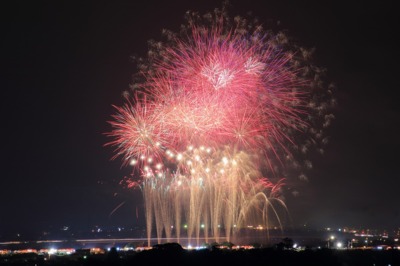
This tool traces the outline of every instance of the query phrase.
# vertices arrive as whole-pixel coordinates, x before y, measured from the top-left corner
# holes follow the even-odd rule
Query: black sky
[[[135,67],[130,57],[134,55],[145,55],[149,38],[160,39],[163,27],[177,31],[187,10],[208,11],[220,6],[218,1],[150,1],[133,1],[17,1],[0,3],[1,21],[1,121],[2,127],[0,197],[0,235],[5,232],[41,230],[45,228],[66,225],[81,227],[97,225],[139,224],[143,217],[136,218],[135,207],[141,208],[141,193],[122,189],[117,182],[130,171],[120,167],[120,161],[109,161],[113,154],[112,149],[102,147],[108,140],[103,134],[111,129],[107,123],[114,111],[111,104],[120,105],[124,102],[121,95],[129,86]],[[309,181],[298,188],[300,194],[296,197],[287,196],[287,203],[295,225],[307,224],[314,227],[365,226],[383,228],[400,227],[400,179],[399,160],[400,136],[398,95],[399,83],[399,16],[393,3],[380,1],[369,3],[357,1],[347,4],[335,1],[241,1],[232,1],[231,15],[240,15],[250,11],[267,26],[280,22],[279,28],[285,30],[302,46],[316,48],[314,62],[328,70],[328,79],[337,85],[336,97],[338,102],[333,125],[329,130],[330,141],[323,156],[314,161],[314,170],[309,173]],[[111,211],[122,202],[126,203],[110,217]]]

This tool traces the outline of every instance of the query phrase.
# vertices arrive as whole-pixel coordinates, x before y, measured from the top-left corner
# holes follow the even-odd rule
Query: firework
[[[332,118],[326,115],[326,106],[318,102],[322,96],[321,86],[317,86],[309,73],[318,73],[316,69],[304,63],[304,51],[289,46],[281,34],[274,35],[270,32],[264,32],[260,26],[246,24],[240,19],[231,20],[221,11],[209,16],[208,24],[199,21],[195,14],[191,16],[183,35],[169,34],[168,43],[156,43],[147,64],[142,65],[141,78],[131,99],[122,107],[116,107],[117,113],[110,122],[113,128],[109,135],[114,139],[108,144],[116,146],[116,157],[122,156],[125,164],[132,164],[140,175],[134,183],[142,189],[144,198],[148,238],[150,239],[154,221],[159,242],[164,233],[168,241],[174,233],[179,242],[183,223],[186,225],[187,237],[199,239],[202,231],[206,241],[213,239],[218,242],[221,237],[229,241],[236,230],[252,223],[262,224],[267,227],[272,217],[279,222],[277,207],[284,207],[280,190],[284,182],[279,179],[280,169],[285,169],[289,160],[294,166],[300,163],[287,158],[294,158],[297,150],[307,151],[311,143],[323,138],[321,130],[315,129],[314,117],[325,117],[324,125]]]

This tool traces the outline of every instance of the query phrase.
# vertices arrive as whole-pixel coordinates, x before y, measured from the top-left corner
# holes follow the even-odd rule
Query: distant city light
[[[49,255],[52,255],[56,253],[58,251],[54,248],[51,248],[48,252]]]

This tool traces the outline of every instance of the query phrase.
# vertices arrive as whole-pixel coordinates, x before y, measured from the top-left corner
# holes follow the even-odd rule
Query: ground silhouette
[[[104,254],[91,255],[82,257],[71,256],[53,257],[46,260],[36,254],[25,254],[18,256],[0,257],[0,265],[53,266],[59,265],[74,266],[104,266],[113,265],[117,266],[140,265],[181,266],[179,265],[201,266],[245,265],[258,266],[287,266],[296,265],[319,266],[356,266],[373,265],[377,266],[400,265],[400,250],[344,250],[322,249],[298,251],[288,249],[272,248],[248,249],[231,250],[226,248],[210,247],[209,249],[197,250],[186,250],[176,243],[169,243],[167,244],[157,245],[152,249],[139,252],[130,251],[123,252],[112,249],[108,252]]]

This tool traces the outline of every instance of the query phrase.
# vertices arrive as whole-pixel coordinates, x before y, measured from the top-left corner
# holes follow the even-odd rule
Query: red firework
[[[162,58],[153,65],[152,74],[145,75],[144,91],[136,93],[134,103],[128,103],[123,107],[117,107],[117,113],[111,123],[113,129],[110,135],[115,139],[108,144],[117,146],[117,155],[122,155],[127,163],[131,159],[140,161],[150,157],[159,160],[165,150],[180,151],[189,145],[207,145],[217,149],[226,145],[252,152],[263,151],[269,161],[272,155],[279,158],[280,150],[287,151],[286,147],[292,144],[292,136],[287,132],[298,131],[306,125],[301,116],[305,111],[305,99],[307,95],[304,79],[298,76],[299,71],[291,63],[293,53],[277,46],[274,41],[274,36],[263,35],[258,31],[246,35],[238,33],[233,29],[223,35],[223,24],[210,29],[199,26],[193,26],[189,37],[180,39],[176,38],[172,45],[162,51]]]
[[[281,197],[281,189],[285,184],[283,179],[274,183],[261,170],[265,166],[278,177],[279,169],[294,157],[291,151],[306,152],[311,143],[322,137],[322,130],[315,130],[312,117],[316,114],[324,118],[327,125],[332,117],[325,115],[325,105],[316,102],[324,96],[324,92],[313,94],[323,86],[318,84],[317,73],[308,80],[307,72],[319,72],[303,61],[305,55],[298,56],[281,40],[282,36],[263,33],[259,27],[248,27],[235,18],[236,26],[229,27],[229,20],[221,14],[213,17],[213,24],[208,27],[189,21],[190,27],[182,38],[171,35],[168,44],[156,44],[158,50],[149,52],[149,63],[141,67],[142,82],[134,85],[140,89],[134,93],[133,100],[120,107],[110,123],[114,129],[108,134],[114,139],[108,144],[116,147],[116,157],[123,156],[125,164],[137,165],[141,178],[123,181],[129,187],[140,187],[144,197],[148,243],[150,245],[152,226],[154,219],[159,243],[164,232],[168,240],[172,235],[172,224],[176,229],[176,236],[179,242],[181,222],[187,223],[187,236],[189,240],[194,234],[199,242],[201,229],[207,242],[209,230],[217,243],[221,236],[220,224],[224,227],[224,234],[228,242],[236,229],[249,223],[269,225],[269,219],[275,217],[278,224],[282,225],[275,203],[286,209]],[[306,137],[298,142],[296,138],[301,131],[313,135],[311,141]],[[293,160],[293,166],[298,167],[298,163]],[[293,49],[302,53],[302,49]]]

